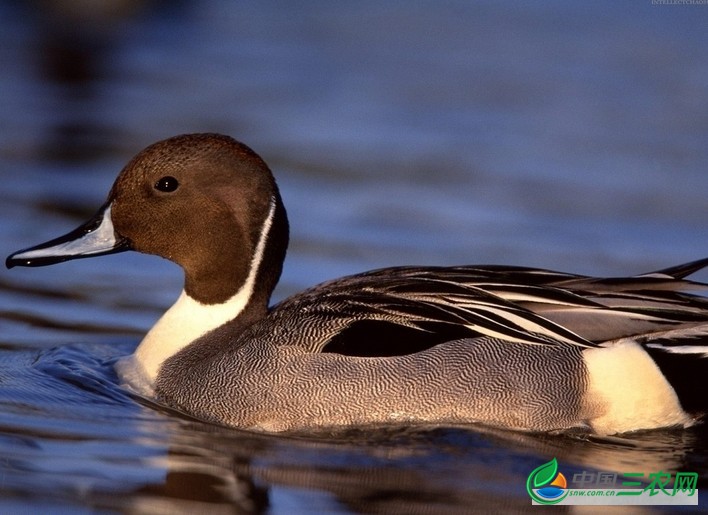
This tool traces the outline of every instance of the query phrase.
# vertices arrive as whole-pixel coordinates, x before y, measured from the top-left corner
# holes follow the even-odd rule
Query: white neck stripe
[[[256,277],[262,263],[266,245],[272,225],[277,203],[275,197],[271,197],[270,206],[268,214],[262,226],[258,242],[255,249],[251,262],[248,276],[244,284],[232,298],[225,302],[228,303],[241,295],[246,295],[246,301],[243,306],[244,308],[252,296],[255,285]]]
[[[266,245],[275,214],[277,202],[273,197],[250,263],[249,273],[243,285],[231,298],[220,304],[202,304],[183,291],[173,306],[165,312],[144,338],[131,358],[132,365],[121,365],[119,372],[122,378],[142,391],[152,387],[162,363],[187,345],[208,332],[236,318],[245,308],[252,297],[259,268],[263,260]],[[127,368],[138,369],[128,371]]]

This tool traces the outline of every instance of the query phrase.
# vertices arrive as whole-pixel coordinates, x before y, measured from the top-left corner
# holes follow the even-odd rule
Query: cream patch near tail
[[[643,429],[650,429],[680,425],[686,427],[692,423],[691,419],[683,410],[675,392],[652,359],[636,342],[627,339],[609,343],[604,347],[586,350],[583,354],[588,373],[588,387],[583,404],[590,425],[597,434],[611,434]]]

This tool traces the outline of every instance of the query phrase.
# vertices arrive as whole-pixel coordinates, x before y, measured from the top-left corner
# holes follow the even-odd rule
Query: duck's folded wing
[[[484,336],[531,345],[566,345],[592,348],[592,343],[548,319],[473,284],[433,277],[429,274],[392,274],[384,277],[356,276],[324,285],[288,300],[275,308],[271,315],[277,317],[297,316],[303,321],[289,326],[303,328],[301,335],[291,335],[290,341],[305,346],[310,352],[334,352],[347,355],[373,357],[401,355],[415,353],[447,341]],[[317,337],[308,334],[307,319],[317,320]],[[582,299],[558,293],[568,303],[572,298],[586,304]]]
[[[708,323],[708,284],[687,280],[686,277],[708,266],[708,258],[657,271],[630,277],[598,278],[530,268],[497,266],[456,267],[430,270],[424,273],[418,269],[408,269],[407,274],[431,274],[476,287],[543,317],[588,340],[598,343],[610,340]]]
[[[708,265],[708,260],[701,260],[651,273],[623,278],[601,278],[579,277],[547,284],[543,289],[558,288],[592,302],[594,306],[580,307],[547,303],[542,299],[522,301],[523,306],[565,327],[594,342],[598,342],[677,329],[699,326],[708,322],[708,284],[690,281],[684,277]],[[508,298],[502,291],[496,292],[503,297]]]
[[[361,356],[387,356],[414,353],[452,339],[485,336],[535,345],[559,344],[586,347],[625,337],[634,337],[672,330],[680,330],[708,323],[708,299],[694,292],[708,289],[708,285],[687,280],[683,278],[707,265],[708,259],[633,277],[604,279],[530,268],[501,266],[405,267],[382,269],[320,285],[283,303],[274,310],[282,314],[309,317],[320,322],[320,330],[305,338],[305,346],[312,352],[333,352]],[[294,341],[304,341],[294,335]]]

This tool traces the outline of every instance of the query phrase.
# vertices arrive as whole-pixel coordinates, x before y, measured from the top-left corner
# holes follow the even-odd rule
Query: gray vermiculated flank
[[[441,422],[480,422],[520,429],[549,430],[579,425],[580,403],[586,387],[586,374],[580,348],[571,346],[532,346],[489,338],[479,338],[448,342],[416,354],[381,358],[361,358],[330,354],[312,354],[291,346],[244,346],[208,357],[185,356],[168,361],[157,383],[159,393],[167,401],[201,417],[224,424],[248,427],[272,421],[273,429],[280,430],[316,426],[416,421]],[[233,373],[233,363],[240,363],[238,376]],[[171,374],[179,374],[179,380]]]

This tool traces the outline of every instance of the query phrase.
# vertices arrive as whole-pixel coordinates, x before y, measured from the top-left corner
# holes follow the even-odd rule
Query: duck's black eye
[[[154,188],[160,191],[169,193],[175,191],[179,186],[178,180],[174,177],[170,176],[166,176],[161,178],[155,183]]]

